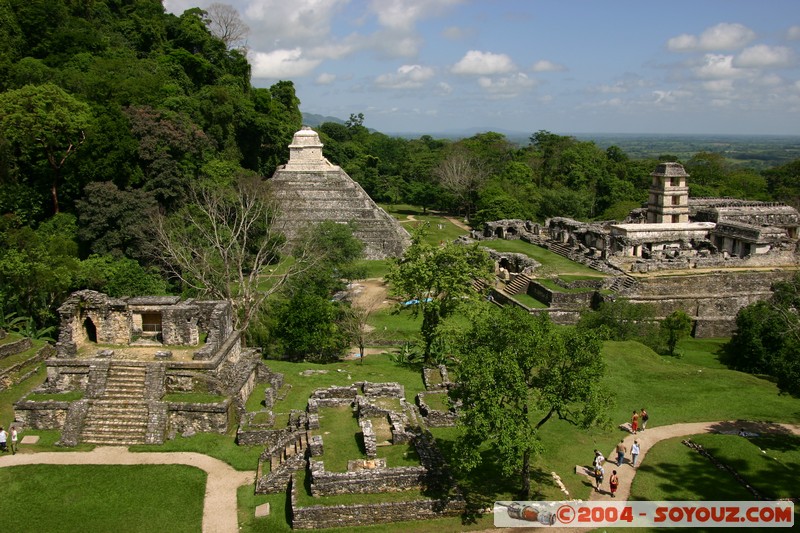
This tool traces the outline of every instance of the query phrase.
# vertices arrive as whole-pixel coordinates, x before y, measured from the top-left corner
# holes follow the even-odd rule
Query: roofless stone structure
[[[351,223],[355,225],[354,235],[365,243],[365,254],[368,259],[380,259],[401,255],[410,242],[409,234],[393,217],[377,206],[360,185],[351,178],[339,167],[330,163],[322,154],[323,145],[315,131],[308,127],[304,127],[294,135],[290,150],[289,162],[278,169],[269,181],[280,206],[280,221],[289,240],[296,238],[303,227],[328,220],[340,223]]]

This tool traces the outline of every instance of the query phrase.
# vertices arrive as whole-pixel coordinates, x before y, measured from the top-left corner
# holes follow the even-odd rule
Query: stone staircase
[[[531,282],[531,278],[524,274],[520,273],[513,278],[504,288],[504,292],[512,296],[523,293],[527,293],[528,287]]]
[[[616,292],[618,292],[630,289],[636,285],[636,280],[631,276],[625,275],[615,277],[612,283],[609,287],[609,290]]]
[[[150,423],[150,402],[145,399],[147,369],[143,366],[109,365],[106,378],[105,389],[99,398],[89,402],[89,406],[80,433],[80,442],[109,445],[123,445],[144,444],[148,442],[147,436]]]

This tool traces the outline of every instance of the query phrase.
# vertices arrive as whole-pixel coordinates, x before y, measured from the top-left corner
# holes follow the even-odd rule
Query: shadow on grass
[[[800,468],[800,437],[794,435],[772,434],[742,439],[732,436],[727,438],[736,440],[739,448],[732,448],[723,442],[716,444],[708,443],[704,445],[705,450],[721,463],[732,469],[748,484],[767,498],[773,499],[800,496],[800,487],[797,482],[797,473]],[[773,456],[773,451],[783,454],[780,459]]]
[[[482,460],[479,466],[468,472],[458,470],[458,458],[455,453],[455,442],[447,440],[437,440],[437,445],[448,463],[452,466],[455,477],[466,503],[466,508],[461,520],[465,524],[475,523],[477,519],[487,512],[491,512],[495,501],[520,498],[521,479],[519,475],[505,476],[502,472],[502,465],[498,463],[498,458],[494,450],[487,450],[481,453]],[[552,478],[548,472],[538,469],[531,469],[531,493],[528,499],[535,500],[543,498],[542,486],[552,482]]]
[[[721,475],[717,469],[709,468],[709,461],[698,453],[691,453],[681,465],[673,462],[644,463],[638,468],[637,478],[643,474],[653,475],[658,480],[653,483],[664,495],[661,499],[668,500],[682,500],[687,499],[687,490],[692,492],[695,497],[707,500],[715,500],[730,501],[751,499],[751,495],[732,478],[725,477],[726,482],[720,483]]]
[[[742,430],[751,433],[779,435],[792,435],[791,431],[780,424],[769,422],[764,422],[742,421],[736,421],[722,422],[711,425],[711,431],[724,434],[735,434]]]

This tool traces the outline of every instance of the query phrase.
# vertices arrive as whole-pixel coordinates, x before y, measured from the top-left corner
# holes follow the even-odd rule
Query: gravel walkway
[[[616,467],[616,453],[615,449],[610,450],[606,456],[607,461],[604,466],[605,474],[604,482],[600,492],[593,491],[589,499],[593,501],[612,501],[608,485],[612,470],[616,469],[619,479],[617,495],[613,500],[625,501],[629,498],[631,485],[636,472],[630,463],[630,450],[634,440],[639,440],[640,452],[637,462],[637,468],[646,458],[647,451],[660,440],[712,432],[736,433],[739,429],[755,433],[792,433],[800,436],[800,426],[784,424],[761,423],[738,421],[720,421],[715,422],[686,423],[651,427],[634,435],[628,433],[624,440],[627,451],[624,464],[620,467]],[[594,486],[594,478],[587,473],[587,477]]]
[[[96,448],[90,452],[59,452],[21,453],[0,457],[0,467],[36,464],[80,465],[87,464],[122,465],[147,464],[181,464],[203,469],[207,474],[207,481],[202,524],[204,533],[238,533],[237,500],[237,490],[239,486],[255,483],[255,471],[237,471],[224,462],[206,455],[190,452],[153,452],[133,453],[122,447],[105,446]]]

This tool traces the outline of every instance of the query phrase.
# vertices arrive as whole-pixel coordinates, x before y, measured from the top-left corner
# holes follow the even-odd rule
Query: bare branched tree
[[[463,210],[466,219],[470,217],[476,201],[478,191],[488,177],[488,173],[479,160],[464,149],[456,148],[447,155],[435,169],[434,173],[442,186],[456,197],[459,203],[459,207]]]
[[[365,353],[365,349],[368,344],[377,340],[382,332],[375,331],[368,323],[369,319],[379,307],[383,300],[382,295],[373,295],[354,303],[347,309],[340,326],[351,343],[357,346],[359,351],[360,361],[363,364]]]
[[[295,257],[288,258],[289,245],[283,236],[282,227],[276,220],[277,207],[264,182],[257,175],[240,178],[233,187],[194,187],[189,193],[191,200],[181,211],[169,216],[158,214],[154,220],[154,251],[171,275],[200,296],[228,300],[234,308],[237,329],[244,330],[257,313],[267,296],[279,290],[290,277],[313,266],[315,255],[311,247],[295,246],[291,251]]]
[[[205,20],[209,30],[213,35],[223,41],[228,49],[246,50],[247,45],[247,37],[249,33],[249,27],[242,21],[237,10],[232,5],[217,3],[213,3],[206,10],[206,15]]]

